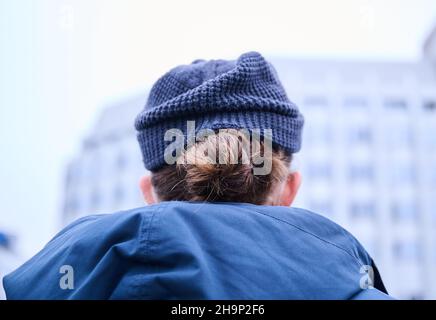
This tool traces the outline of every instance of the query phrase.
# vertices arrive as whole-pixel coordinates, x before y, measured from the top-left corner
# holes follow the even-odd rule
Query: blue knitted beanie
[[[135,121],[135,126],[145,166],[149,170],[154,171],[159,169],[165,165],[164,152],[171,141],[164,141],[165,132],[170,129],[178,129],[187,137],[187,121],[195,121],[195,131],[210,129],[214,130],[227,128],[272,130],[272,140],[274,145],[279,147],[291,154],[299,151],[301,144],[301,136],[303,124],[303,118],[296,105],[289,100],[273,66],[269,63],[257,52],[251,52],[241,55],[236,61],[216,60],[205,61],[199,59],[188,65],[182,65],[174,68],[161,77],[154,85],[151,90],[144,109],[137,117]]]

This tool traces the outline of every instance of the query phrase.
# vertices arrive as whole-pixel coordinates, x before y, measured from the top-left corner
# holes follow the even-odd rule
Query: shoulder
[[[115,238],[120,236],[127,237],[130,235],[132,237],[140,236],[143,230],[151,221],[156,213],[160,211],[161,206],[157,205],[148,205],[142,207],[110,213],[98,214],[84,216],[77,219],[64,228],[49,242],[70,240],[76,242],[85,242],[103,240],[107,241],[110,238]]]
[[[344,228],[326,217],[304,209],[279,206],[267,206],[239,203],[208,203],[171,201],[111,214],[87,216],[74,222],[62,231],[55,239],[59,241],[65,241],[63,233],[67,236],[71,234],[75,235],[74,239],[83,243],[106,241],[122,238],[135,238],[138,245],[148,247],[150,243],[166,240],[181,238],[180,241],[198,233],[207,231],[227,234],[231,237],[235,236],[236,230],[242,230],[247,234],[272,230],[277,233],[276,237],[297,237],[305,241],[309,241],[314,245],[331,247],[350,256],[362,265],[371,265],[371,258],[356,238]]]
[[[154,215],[161,207],[149,206],[108,214],[101,214],[85,216],[74,221],[64,228],[47,243],[44,248],[13,272],[4,277],[5,290],[9,299],[46,299],[82,298],[80,297],[105,299],[110,292],[106,290],[104,285],[97,287],[91,285],[97,278],[103,281],[113,282],[120,275],[114,274],[118,270],[128,269],[138,261],[144,261],[143,239],[147,236],[144,231]],[[64,266],[69,266],[74,270],[76,291],[61,290],[59,286],[59,275]]]
[[[289,226],[299,232],[305,233],[316,240],[313,241],[322,242],[345,252],[358,260],[360,264],[371,265],[371,258],[359,241],[348,231],[340,225],[321,215],[308,210],[294,207],[272,206],[257,206],[255,210],[264,215],[268,216],[272,219]]]

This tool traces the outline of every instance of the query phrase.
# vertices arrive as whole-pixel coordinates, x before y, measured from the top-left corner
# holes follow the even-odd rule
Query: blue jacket
[[[353,236],[335,223],[321,216],[302,209],[274,206],[263,206],[241,203],[201,203],[172,201],[112,214],[87,216],[72,223],[55,236],[41,251],[19,268],[4,278],[4,287],[8,299],[352,299],[356,298],[379,299],[389,298],[375,268],[375,288],[366,289],[364,271],[374,266],[370,256]]]

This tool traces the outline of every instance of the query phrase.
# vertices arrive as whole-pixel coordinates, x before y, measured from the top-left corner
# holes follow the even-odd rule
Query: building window
[[[303,103],[305,106],[312,107],[324,107],[328,106],[328,101],[326,97],[324,96],[309,96],[305,98],[304,97]]]
[[[418,209],[416,203],[412,201],[408,202],[398,202],[392,203],[391,207],[391,211],[392,215],[394,221],[416,221],[416,220],[418,216]]]
[[[391,125],[386,132],[386,141],[389,146],[394,148],[405,147],[411,147],[413,144],[413,133],[411,127],[407,125],[403,126],[401,126]]]
[[[102,169],[100,158],[97,152],[93,152],[88,155],[87,156],[85,161],[83,164],[84,168],[83,168],[81,173],[85,175],[87,180],[92,182],[99,178],[100,174],[100,172]]]
[[[307,166],[307,174],[310,179],[321,179],[330,180],[332,177],[332,166],[327,163],[309,163]]]
[[[392,164],[391,171],[391,184],[393,185],[404,184],[412,184],[416,183],[416,172],[414,166],[413,166],[409,164],[404,165]]]
[[[332,129],[330,126],[322,125],[318,127],[316,126],[308,127],[306,132],[305,133],[305,138],[308,143],[312,145],[328,145],[332,142],[333,138],[333,134]]]
[[[348,133],[348,139],[349,145],[354,146],[352,145],[370,144],[372,140],[372,132],[370,128],[368,127],[357,127],[359,126],[355,127],[349,128]]]
[[[391,98],[385,100],[384,104],[387,109],[399,109],[399,110],[408,108],[407,107],[407,102],[403,99],[399,98],[395,99],[396,98]]]
[[[349,179],[354,182],[363,181],[370,181],[374,179],[374,169],[371,164],[367,164],[363,165],[352,165],[349,169]]]
[[[424,110],[429,111],[436,111],[436,101],[425,101],[423,104]]]
[[[346,108],[364,108],[368,106],[368,100],[363,97],[346,97],[343,103]]]
[[[373,202],[371,201],[353,201],[350,205],[350,213],[352,217],[357,218],[367,217],[371,218],[375,217],[375,206]]]
[[[394,242],[393,249],[394,256],[397,260],[404,261],[419,261],[421,257],[421,248],[418,243],[414,242],[399,241],[395,243]]]

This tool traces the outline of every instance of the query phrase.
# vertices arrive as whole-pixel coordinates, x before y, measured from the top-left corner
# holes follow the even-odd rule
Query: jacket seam
[[[318,239],[319,240],[331,245],[343,251],[353,258],[353,259],[357,261],[357,262],[360,267],[364,265],[364,263],[357,257],[351,253],[346,249],[334,243],[324,239],[317,235],[302,228],[282,219],[263,213],[256,210],[253,210],[256,212],[260,214],[276,220],[282,222],[295,228]]]
[[[142,220],[141,233],[141,240],[140,242],[143,247],[143,251],[144,255],[148,255],[150,248],[150,242],[153,231],[152,232],[152,227],[156,214],[157,214],[162,211],[166,204],[157,206],[156,210],[153,210],[153,214],[152,212],[150,219],[148,221],[147,226],[144,226],[144,219]]]

